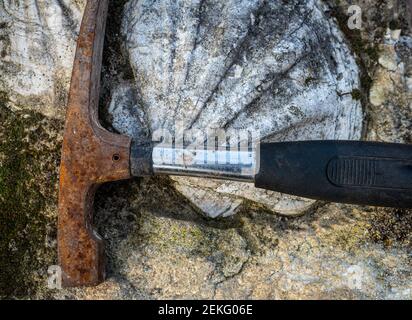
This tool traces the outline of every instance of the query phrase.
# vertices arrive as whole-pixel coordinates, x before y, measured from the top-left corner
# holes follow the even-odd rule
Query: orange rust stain
[[[59,263],[63,270],[63,286],[85,286],[96,285],[104,280],[104,256],[102,240],[96,236],[92,229],[92,214],[94,195],[98,185],[105,182],[130,178],[129,158],[130,146],[130,138],[111,133],[103,129],[97,122],[97,112],[98,104],[100,75],[105,24],[108,0],[89,0],[86,7],[78,40],[72,76],[62,153],[60,173],[59,212],[58,225],[58,243]],[[118,159],[114,162],[113,155],[117,155]]]

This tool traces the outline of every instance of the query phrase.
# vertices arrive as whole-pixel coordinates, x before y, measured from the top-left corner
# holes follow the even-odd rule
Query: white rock
[[[214,1],[164,0],[155,2],[131,0],[126,4],[122,28],[127,53],[134,71],[139,103],[132,103],[111,109],[113,119],[120,118],[126,113],[121,108],[138,108],[144,112],[147,125],[152,132],[162,127],[174,131],[176,123],[182,123],[186,129],[225,128],[229,132],[238,128],[259,133],[259,138],[270,141],[321,139],[360,139],[362,116],[361,104],[350,95],[354,89],[359,89],[359,70],[337,27],[323,13],[325,9],[320,1],[308,1],[303,5],[296,2],[246,0]],[[305,211],[314,201],[302,200],[262,190],[241,183],[185,178],[174,178],[178,189],[209,216],[227,215],[234,213],[244,199],[255,201],[275,211],[286,214],[297,214]],[[137,128],[124,127],[114,123],[114,127],[121,132],[132,135],[142,130],[138,121],[132,121]]]
[[[390,71],[396,71],[398,67],[397,59],[397,55],[393,46],[394,45],[384,45],[382,48],[382,52],[379,58],[379,64],[385,68]]]
[[[49,116],[64,116],[64,110],[68,87],[70,79],[77,35],[85,0],[76,1],[64,0],[26,0],[22,1],[0,0],[0,46],[1,50],[0,61],[0,91],[6,92],[10,101],[10,107],[17,108],[30,108]]]

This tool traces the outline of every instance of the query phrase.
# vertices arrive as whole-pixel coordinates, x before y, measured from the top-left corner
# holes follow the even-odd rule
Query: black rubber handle
[[[412,145],[351,141],[307,141],[303,142],[260,143],[260,167],[255,179],[256,187],[309,198],[334,202],[390,207],[407,208],[412,208]]]

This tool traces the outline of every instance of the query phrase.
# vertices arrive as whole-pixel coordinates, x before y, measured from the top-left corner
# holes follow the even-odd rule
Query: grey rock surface
[[[74,55],[75,43],[85,1],[84,0],[70,1],[46,0],[42,1],[32,0],[17,1],[3,0],[0,3],[0,71],[1,75],[0,82],[0,92],[7,92],[8,98],[8,107],[16,109],[32,109],[50,117],[64,117],[64,106],[66,99]]]

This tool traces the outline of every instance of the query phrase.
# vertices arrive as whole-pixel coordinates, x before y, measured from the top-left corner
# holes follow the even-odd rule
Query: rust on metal
[[[104,260],[103,243],[101,239],[93,229],[93,207],[94,193],[98,185],[105,182],[130,178],[129,156],[131,143],[130,138],[111,133],[102,128],[98,120],[98,109],[100,78],[104,34],[108,4],[108,0],[88,0],[83,19],[78,40],[70,90],[61,160],[58,229],[58,245],[59,263],[62,269],[62,281],[64,286],[82,286],[95,285],[104,280]]]

